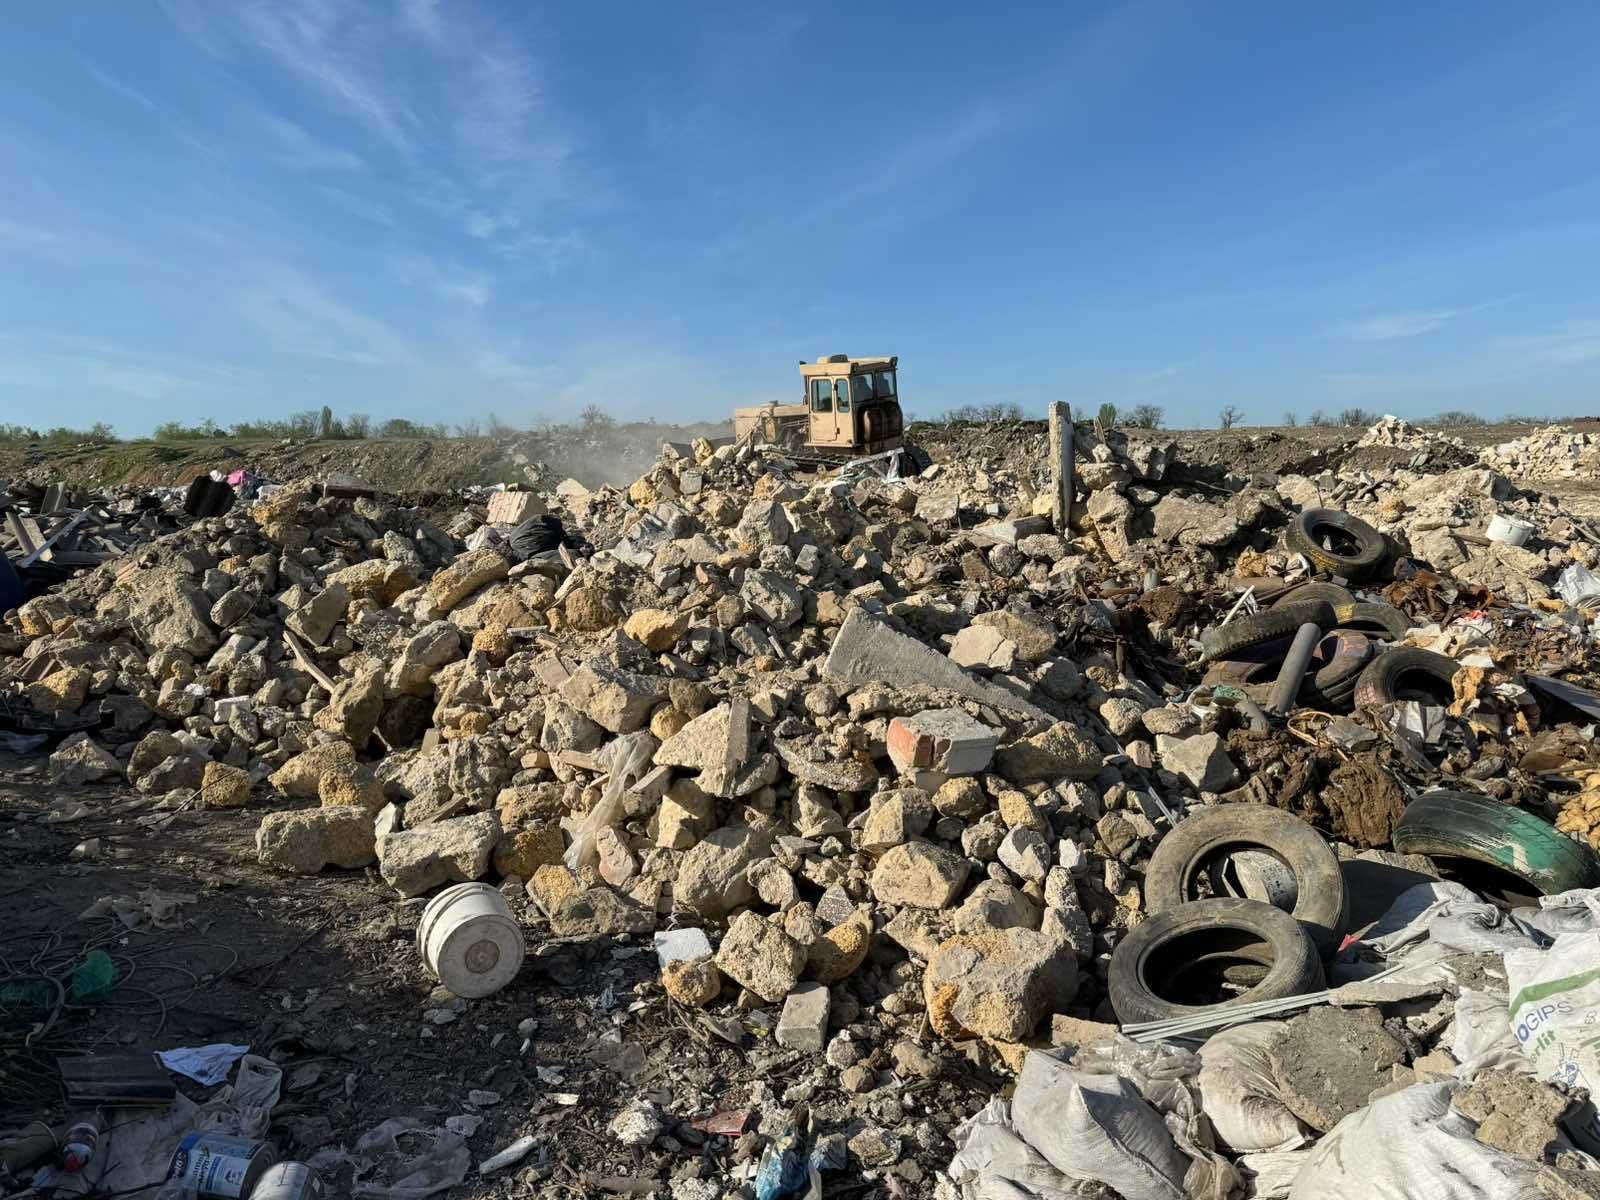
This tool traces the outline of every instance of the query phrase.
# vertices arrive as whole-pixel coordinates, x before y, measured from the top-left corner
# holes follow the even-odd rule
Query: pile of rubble
[[[1548,426],[1524,437],[1484,449],[1480,455],[1481,461],[1489,468],[1524,479],[1567,479],[1592,477],[1596,464],[1596,439],[1589,434],[1558,426]]]
[[[1459,450],[1465,448],[1465,444],[1461,439],[1442,434],[1434,430],[1418,426],[1402,418],[1387,414],[1365,431],[1355,444],[1359,447],[1382,446],[1411,450],[1450,449]]]
[[[1561,572],[1600,561],[1600,536],[1554,503],[1485,468],[1200,480],[1182,473],[1172,441],[1079,431],[1071,521],[1052,526],[1056,463],[1043,449],[1027,471],[952,460],[907,481],[802,475],[773,450],[743,446],[669,448],[632,487],[493,493],[442,526],[383,497],[342,498],[301,483],[168,534],[20,606],[0,637],[9,702],[88,726],[57,744],[49,761],[63,783],[124,778],[160,808],[232,808],[256,822],[259,861],[293,875],[372,866],[398,899],[412,902],[446,885],[489,879],[534,938],[655,937],[663,992],[681,1006],[726,1009],[785,1048],[822,1055],[846,1094],[931,1071],[952,1054],[1033,1086],[1039,1048],[1117,1047],[1119,954],[1155,916],[1149,873],[1167,839],[1212,808],[1267,804],[1317,824],[1342,860],[1432,872],[1395,838],[1409,798],[1443,784],[1550,822],[1600,755],[1530,677],[1594,683],[1590,614],[1559,598]],[[1448,1076],[1436,1047],[1462,990],[1434,980],[1295,1017],[1279,1060],[1304,1064],[1358,1045],[1367,1075],[1323,1096],[1309,1083],[1283,1102],[1300,1147],[1365,1107],[1369,1093]],[[1284,723],[1263,712],[1288,637],[1307,622],[1330,640],[1327,655],[1293,673]],[[928,1135],[907,1116],[850,1149],[867,1170],[915,1169],[893,1146]],[[1218,1197],[1241,1180],[1204,1130],[1165,1163],[1211,1164]],[[1526,546],[1487,540],[1494,514],[1525,517],[1539,532]],[[1077,1180],[1012,1112],[988,1121]],[[1362,574],[1337,572],[1370,532],[1382,552]],[[1071,1079],[1080,1092],[1110,1078],[1126,1100],[1134,1066]],[[1373,429],[1374,444],[1407,444],[1417,431],[1399,421]],[[1246,971],[1219,986],[1247,997],[1260,978]],[[1401,669],[1394,655],[1428,651],[1432,667]],[[1331,573],[1336,596],[1293,589]],[[1274,894],[1271,879],[1238,885],[1247,898]],[[1185,1103],[1171,1083],[1162,1112]]]

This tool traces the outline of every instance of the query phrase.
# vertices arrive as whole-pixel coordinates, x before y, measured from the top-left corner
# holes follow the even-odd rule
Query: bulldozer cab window
[[[879,371],[874,374],[874,394],[878,397],[889,397],[895,394],[896,384],[894,371]]]
[[[850,394],[851,380],[847,379],[836,380],[836,410],[841,413],[848,413],[850,409]]]
[[[811,395],[811,407],[813,412],[824,413],[833,411],[832,385],[830,380],[821,378],[811,379],[810,389]]]

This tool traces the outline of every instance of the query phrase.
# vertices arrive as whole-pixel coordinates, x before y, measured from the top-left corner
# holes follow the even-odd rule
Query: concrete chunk
[[[723,973],[743,986],[767,1003],[781,1002],[795,986],[806,961],[806,951],[779,927],[767,921],[752,911],[747,910],[740,913],[730,926],[715,957],[716,965]]]
[[[341,584],[335,583],[325,588],[289,616],[285,622],[288,628],[314,645],[320,645],[325,642],[338,622],[343,619],[350,603],[351,597],[349,591]]]
[[[537,493],[502,491],[491,497],[487,506],[487,519],[489,523],[514,526],[547,512],[547,507]]]
[[[298,874],[316,874],[328,865],[350,868],[363,867],[374,862],[374,835],[372,817],[358,806],[275,812],[266,815],[258,828],[256,845],[259,861],[266,866]]]
[[[665,697],[665,681],[621,670],[597,659],[581,665],[562,686],[561,691],[565,699],[606,730],[615,733],[629,733],[643,728],[648,722],[650,713]]]
[[[487,873],[492,853],[502,833],[497,813],[489,811],[426,825],[386,836],[378,848],[381,874],[402,896],[417,896],[444,882],[472,882]]]
[[[890,758],[901,773],[922,769],[936,771],[946,775],[970,775],[983,771],[991,762],[999,733],[959,709],[928,709],[908,717],[897,717],[891,721],[886,739]]]
[[[809,983],[798,986],[786,999],[776,1030],[776,1039],[779,1045],[792,1049],[820,1053],[825,1047],[831,1004],[830,992],[824,984]]]
[[[1051,720],[1041,709],[1009,690],[976,679],[943,654],[869,616],[863,609],[853,609],[837,633],[824,668],[825,674],[854,688],[869,682],[879,682],[914,693],[925,694],[933,690],[942,690],[1040,721]]]

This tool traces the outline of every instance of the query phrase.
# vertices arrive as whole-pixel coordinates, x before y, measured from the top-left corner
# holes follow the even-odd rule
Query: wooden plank
[[[30,538],[28,532],[18,515],[13,511],[7,511],[6,516],[6,524],[20,552],[25,555],[31,555],[37,551],[37,542]]]
[[[81,511],[48,538],[38,543],[34,551],[23,558],[19,565],[24,568],[30,567],[36,559],[42,558],[52,562],[54,557],[52,549],[56,542],[70,534],[79,524],[83,518]],[[36,536],[38,532],[36,523],[31,531]],[[29,519],[23,518],[24,525],[30,524]]]

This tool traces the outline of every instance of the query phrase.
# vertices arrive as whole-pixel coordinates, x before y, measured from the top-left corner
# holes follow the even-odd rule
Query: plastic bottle
[[[79,1122],[70,1127],[63,1139],[63,1171],[67,1174],[79,1174],[91,1160],[97,1146],[101,1123],[97,1118]]]

